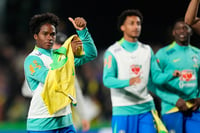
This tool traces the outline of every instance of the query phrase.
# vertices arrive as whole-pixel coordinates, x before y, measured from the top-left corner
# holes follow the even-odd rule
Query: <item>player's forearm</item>
[[[83,50],[84,48],[85,55],[81,56],[83,57],[75,58],[75,66],[79,66],[84,64],[95,59],[97,56],[97,49],[91,36],[90,33],[89,33],[87,28],[84,29],[80,31],[77,30],[77,32],[80,38],[83,43]]]
[[[197,16],[199,4],[200,0],[191,0],[188,6],[185,16],[185,22],[189,25],[195,24],[194,23],[195,21]]]
[[[97,50],[92,37],[90,33],[89,33],[87,28],[84,29],[80,31],[77,30],[77,32],[79,36],[83,43],[83,47],[85,52],[85,56],[89,57],[91,60],[97,57]]]
[[[120,80],[116,78],[112,77],[104,76],[103,78],[103,82],[106,87],[111,88],[123,88],[129,86],[129,80]]]

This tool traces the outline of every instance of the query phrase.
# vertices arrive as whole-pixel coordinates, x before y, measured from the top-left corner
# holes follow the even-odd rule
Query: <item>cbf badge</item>
[[[194,82],[189,82],[191,81],[195,81],[196,80],[196,76],[192,70],[183,70],[181,73],[181,77],[178,79],[180,79],[179,86],[180,88],[189,87],[195,87],[198,85]]]
[[[193,80],[195,80],[196,79],[193,71],[191,70],[183,70],[181,73],[182,77],[181,75],[180,80],[184,81],[188,81],[186,82]]]
[[[131,69],[130,67],[131,71],[131,75],[135,75],[136,76],[140,74],[141,70],[141,65],[131,65]]]
[[[194,63],[193,67],[194,66],[196,68],[200,67],[198,65],[198,59],[196,55],[195,54],[192,58],[192,60]]]

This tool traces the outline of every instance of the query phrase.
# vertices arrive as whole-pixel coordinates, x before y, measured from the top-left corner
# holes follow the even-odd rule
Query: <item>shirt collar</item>
[[[119,41],[119,42],[122,47],[126,50],[130,52],[131,52],[137,49],[138,45],[138,41],[136,42],[130,42],[126,40],[123,38]]]
[[[34,50],[37,50],[43,54],[48,55],[46,56],[51,56],[52,50],[53,49],[46,49],[40,48],[36,46],[35,46]]]

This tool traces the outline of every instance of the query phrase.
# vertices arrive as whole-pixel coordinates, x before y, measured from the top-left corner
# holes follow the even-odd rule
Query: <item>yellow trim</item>
[[[151,112],[153,116],[154,120],[157,130],[158,133],[168,133],[168,132],[165,126],[159,117],[157,111],[155,110],[151,110]]]
[[[179,111],[178,107],[175,107],[173,108],[167,112],[167,114],[177,112]],[[194,104],[190,102],[186,102],[186,104],[188,108],[192,108]]]

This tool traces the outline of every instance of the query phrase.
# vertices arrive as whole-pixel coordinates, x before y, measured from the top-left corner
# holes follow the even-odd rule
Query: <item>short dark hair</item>
[[[38,34],[40,30],[41,26],[47,23],[54,25],[56,28],[59,22],[59,17],[52,13],[46,12],[48,13],[37,14],[32,17],[29,23],[30,32],[33,34]]]
[[[175,29],[176,24],[180,22],[182,22],[186,24],[183,17],[179,17],[181,18],[177,18],[174,22],[173,25],[172,30]]]
[[[191,34],[193,32],[191,26],[189,25],[185,22],[183,17],[179,18],[178,17],[175,21],[171,30],[171,33],[174,29],[175,30],[177,24],[179,23],[183,23],[188,26],[188,29],[191,30]]]
[[[117,26],[120,31],[121,24],[122,26],[124,22],[125,21],[127,16],[138,16],[140,19],[142,24],[143,20],[143,16],[141,12],[139,10],[135,9],[128,9],[126,10],[125,10],[119,15],[118,20]]]

